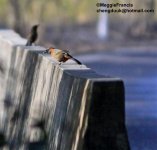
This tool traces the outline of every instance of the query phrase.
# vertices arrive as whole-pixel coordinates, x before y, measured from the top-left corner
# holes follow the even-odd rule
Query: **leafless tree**
[[[15,31],[23,35],[24,33],[25,35],[26,29],[25,27],[31,22],[27,23],[25,22],[27,22],[26,17],[27,16],[29,15],[26,15],[28,11],[29,11],[33,1],[31,0],[8,0],[12,10],[13,20],[13,27]],[[41,4],[44,4],[39,7],[43,7],[40,9],[43,13],[43,9],[42,11],[41,9],[46,5],[43,3]],[[45,1],[44,1],[45,3],[47,2]]]
[[[12,14],[14,19],[13,22],[13,27],[15,30],[16,31],[20,33],[22,33],[23,32],[21,27],[23,26],[23,12],[22,14],[21,9],[20,0],[9,0],[10,5],[12,9],[13,14],[12,12]]]

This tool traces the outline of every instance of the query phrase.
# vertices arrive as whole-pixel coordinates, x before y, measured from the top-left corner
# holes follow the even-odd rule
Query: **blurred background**
[[[131,46],[135,45],[139,46],[143,45],[143,46],[147,45],[147,42],[155,42],[156,33],[157,27],[157,14],[155,10],[154,13],[112,13],[108,15],[106,19],[107,23],[106,22],[107,27],[106,28],[108,31],[106,36],[107,36],[108,41],[100,40],[97,35],[99,31],[98,26],[100,27],[100,20],[105,21],[105,20],[102,16],[107,14],[103,13],[97,13],[96,10],[101,7],[96,7],[96,3],[101,1],[89,0],[84,1],[82,0],[43,0],[4,0],[0,0],[0,28],[13,28],[24,37],[27,37],[29,32],[32,25],[39,23],[41,28],[39,29],[40,35],[38,43],[47,46],[54,44],[58,47],[63,48],[72,49],[72,53],[81,52],[104,50],[112,49],[118,46]],[[155,9],[156,4],[156,0],[143,0],[142,2],[133,0],[110,0],[109,3],[132,3],[136,9]],[[102,0],[102,2],[109,1],[107,0]]]
[[[156,150],[157,144],[156,142],[157,136],[157,80],[157,14],[156,10],[157,0],[145,0],[141,1],[131,0],[100,0],[105,3],[121,3],[119,4],[129,3],[134,4],[133,9],[154,9],[154,13],[109,13],[111,14],[103,13],[97,13],[96,3],[100,1],[90,0],[45,0],[0,0],[0,29],[9,28],[13,29],[23,37],[27,37],[32,25],[40,23],[38,44],[45,47],[54,46],[63,49],[69,49],[71,54],[100,74],[121,78],[124,82],[125,87],[126,111],[126,122],[131,150]]]

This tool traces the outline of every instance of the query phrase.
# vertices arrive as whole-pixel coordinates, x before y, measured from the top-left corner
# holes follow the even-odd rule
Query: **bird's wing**
[[[63,51],[61,50],[56,50],[53,54],[52,56],[58,60],[58,61],[62,61],[63,57]]]

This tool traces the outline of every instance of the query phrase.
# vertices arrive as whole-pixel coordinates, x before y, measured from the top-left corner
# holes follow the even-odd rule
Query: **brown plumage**
[[[50,47],[50,48],[44,51],[44,53],[48,53],[54,58],[58,61],[61,62],[65,62],[70,59],[73,59],[77,64],[81,65],[82,63],[78,60],[69,54],[67,50],[64,50],[56,49],[52,47]]]
[[[36,39],[37,41],[38,35],[37,30],[39,25],[34,25],[31,29],[31,31],[28,37],[28,39],[26,45],[27,46],[31,46],[34,42],[35,44]]]

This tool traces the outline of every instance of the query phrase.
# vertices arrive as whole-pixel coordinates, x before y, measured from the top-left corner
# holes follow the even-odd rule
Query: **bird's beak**
[[[45,49],[47,50],[43,51],[43,54],[48,54],[49,53],[49,49]]]

